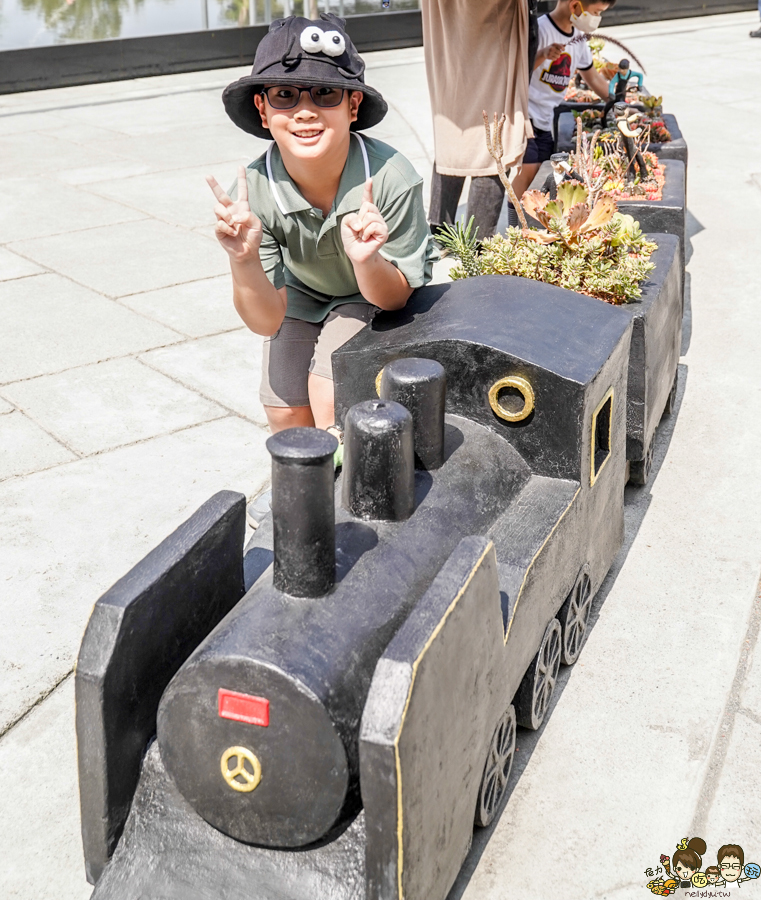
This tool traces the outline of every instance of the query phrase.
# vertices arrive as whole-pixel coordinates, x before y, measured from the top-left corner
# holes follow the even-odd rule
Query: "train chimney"
[[[399,521],[409,518],[414,510],[414,448],[412,415],[402,405],[391,400],[380,399],[362,402],[351,407],[345,418],[343,478],[343,504],[354,516],[364,519]]]
[[[416,464],[420,469],[431,470],[441,467],[444,461],[444,422],[446,391],[446,374],[442,365],[434,360],[419,358],[403,358],[394,361],[385,366],[382,372],[379,395],[384,400],[395,401],[403,405],[412,414]]]
[[[327,593],[335,583],[335,521],[333,456],[339,444],[334,436],[320,429],[298,427],[279,432],[269,438],[266,445],[272,457],[272,511],[274,538],[274,585],[279,590],[296,597],[318,597]]]

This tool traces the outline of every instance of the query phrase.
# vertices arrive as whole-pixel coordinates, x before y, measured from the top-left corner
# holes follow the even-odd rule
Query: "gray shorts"
[[[347,303],[334,308],[323,322],[314,323],[288,317],[284,319],[280,329],[272,336],[264,339],[260,399],[263,405],[273,407],[290,407],[309,406],[308,375],[312,373],[332,380],[331,354],[356,334],[374,317],[379,308],[366,303]]]

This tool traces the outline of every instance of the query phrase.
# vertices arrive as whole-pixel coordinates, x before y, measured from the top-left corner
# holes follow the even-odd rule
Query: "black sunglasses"
[[[343,99],[344,89],[323,86],[299,87],[282,85],[280,86],[272,86],[261,91],[261,95],[266,98],[272,108],[280,110],[292,109],[300,103],[302,92],[308,92],[315,106],[322,108],[331,108],[340,105]]]

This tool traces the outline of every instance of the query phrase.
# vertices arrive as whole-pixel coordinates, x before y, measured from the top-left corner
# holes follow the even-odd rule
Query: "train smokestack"
[[[395,401],[404,406],[412,415],[414,436],[414,449],[417,467],[427,470],[432,470],[442,467],[444,460],[444,438],[446,387],[446,374],[442,365],[437,361],[421,358],[404,358],[393,361],[384,367],[381,378],[380,399]]]
[[[318,597],[327,593],[335,583],[335,521],[333,456],[339,444],[334,436],[320,429],[299,427],[279,432],[268,439],[266,445],[272,457],[272,507],[274,542],[274,561],[273,582],[277,589],[296,597]]]
[[[390,400],[371,400],[354,405],[346,415],[344,440],[345,444],[342,503],[357,518],[390,521],[401,521],[408,518],[414,510],[414,448],[412,415],[401,404]]]

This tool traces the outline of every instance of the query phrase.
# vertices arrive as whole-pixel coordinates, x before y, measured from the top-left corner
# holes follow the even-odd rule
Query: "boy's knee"
[[[266,406],[265,411],[270,429],[273,434],[280,431],[295,427],[314,427],[314,421],[310,406],[288,407],[272,407]]]

